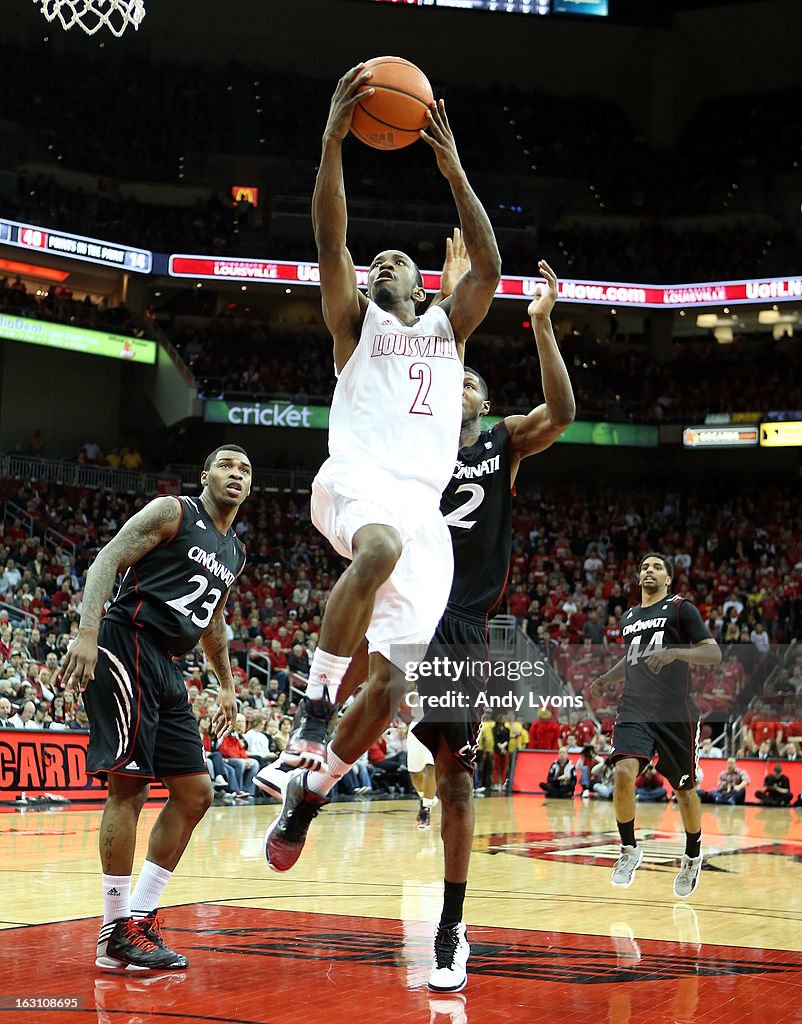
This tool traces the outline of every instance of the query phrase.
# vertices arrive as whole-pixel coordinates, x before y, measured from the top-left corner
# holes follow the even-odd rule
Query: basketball
[[[374,92],[358,102],[354,110],[351,130],[356,137],[371,147],[386,150],[400,149],[414,143],[419,137],[419,131],[427,126],[427,111],[433,100],[432,88],[425,74],[416,66],[403,58],[392,56],[375,57],[366,62],[365,69],[373,71],[372,77],[360,91],[365,92],[372,88]]]

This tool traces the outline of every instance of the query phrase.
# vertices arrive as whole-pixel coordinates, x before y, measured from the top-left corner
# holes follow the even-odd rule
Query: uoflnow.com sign
[[[559,281],[559,300],[571,303],[664,309],[792,300],[802,298],[802,277],[762,278],[732,281],[663,285],[565,279]],[[168,273],[172,277],[270,284],[320,286],[320,272],[318,263],[199,255],[171,254],[168,263]],[[503,275],[496,291],[496,297],[531,300],[538,285],[544,283],[542,278]],[[424,289],[435,293],[440,287],[440,271],[421,270]],[[357,286],[364,289],[367,285],[369,268],[358,265],[355,269]]]
[[[0,734],[0,800],[14,800],[24,792],[28,798],[42,796],[46,793],[74,800],[105,800],[107,790],[101,783],[86,772],[86,755],[89,737],[87,733],[66,731],[2,730]],[[151,787],[151,796],[167,796],[166,791],[160,783]]]

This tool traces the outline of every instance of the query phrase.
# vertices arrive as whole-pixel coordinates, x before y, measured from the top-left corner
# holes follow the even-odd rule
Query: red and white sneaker
[[[296,770],[291,775],[283,796],[283,804],[281,812],[268,829],[265,836],[265,855],[270,868],[279,872],[287,871],[295,864],[303,851],[309,826],[322,807],[331,802],[328,798],[308,790],[307,785],[308,770]]]

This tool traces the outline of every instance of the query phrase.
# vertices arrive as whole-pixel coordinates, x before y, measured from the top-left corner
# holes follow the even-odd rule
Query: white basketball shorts
[[[414,731],[410,729],[407,736],[407,763],[408,771],[412,773],[422,772],[427,765],[434,765],[434,759],[431,751],[415,735]]]
[[[373,614],[367,633],[370,654],[377,652],[403,669],[410,662],[409,651],[392,653],[391,645],[423,645],[422,657],[445,608],[453,579],[453,553],[450,534],[438,507],[415,485],[410,486],[380,474],[375,467],[345,467],[328,460],[312,483],[311,516],[314,525],[343,557],[352,559],[352,540],[359,529],[368,525],[387,525],[397,530],[402,540],[402,553],[391,575],[377,591]]]

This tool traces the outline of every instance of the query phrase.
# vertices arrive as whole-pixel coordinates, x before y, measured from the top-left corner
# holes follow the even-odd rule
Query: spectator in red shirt
[[[516,618],[517,625],[521,626],[524,617],[529,609],[530,601],[530,597],[526,592],[523,585],[519,584],[515,588],[513,592],[508,595],[507,602],[508,613]]]
[[[667,799],[667,793],[664,780],[652,764],[647,764],[642,772],[636,778],[635,783],[636,799],[641,802],[659,802]]]
[[[247,681],[247,672],[239,665],[239,659],[235,656],[231,656],[230,660],[231,664],[231,672],[236,682],[243,682]]]
[[[280,639],[276,638],[271,641],[268,656],[271,666],[271,675],[277,679],[281,690],[286,691],[289,681],[287,656],[281,645]]]
[[[60,587],[53,596],[51,603],[54,608],[61,611],[62,605],[69,604],[73,596],[71,585],[69,580],[65,579],[62,583]]]
[[[755,742],[759,747],[767,740],[773,743],[781,743],[783,738],[782,725],[779,721],[769,720],[762,717],[752,721],[750,725],[750,731]]]
[[[252,781],[253,777],[259,769],[259,762],[254,758],[249,757],[246,745],[243,738],[246,727],[245,715],[239,714],[236,721],[236,729],[224,738],[218,745],[218,750],[226,762],[234,769],[237,778],[238,790],[235,795],[241,798],[252,796],[254,792]]]
[[[578,741],[583,746],[594,743],[597,737],[597,729],[595,724],[589,719],[579,719],[574,724],[573,728]]]

